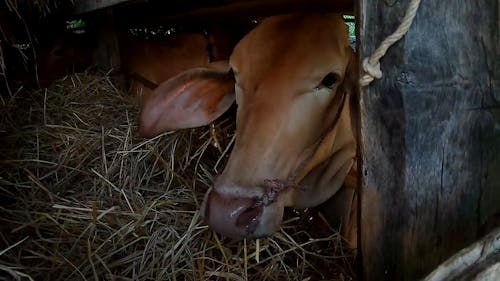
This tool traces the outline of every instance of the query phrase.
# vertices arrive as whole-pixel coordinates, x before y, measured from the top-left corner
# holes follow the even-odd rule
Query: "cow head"
[[[234,239],[267,236],[279,229],[285,206],[302,208],[316,206],[330,198],[341,186],[354,161],[356,145],[351,115],[350,96],[355,87],[356,75],[354,54],[349,44],[346,26],[340,15],[326,14],[276,16],[265,19],[239,42],[232,53],[228,66],[221,65],[211,68],[200,68],[187,71],[163,83],[143,105],[140,120],[140,133],[144,136],[151,137],[164,131],[205,125],[217,118],[236,100],[238,107],[237,112],[235,145],[224,170],[216,179],[213,186],[206,193],[201,211],[207,223],[216,231]]]

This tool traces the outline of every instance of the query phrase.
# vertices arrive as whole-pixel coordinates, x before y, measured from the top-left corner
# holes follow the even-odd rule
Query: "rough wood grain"
[[[75,0],[74,3],[75,8],[74,10],[76,14],[86,13],[89,12],[104,8],[110,7],[119,4],[128,2],[132,2],[132,0]]]
[[[472,1],[451,0],[447,1],[423,1],[411,29],[404,39],[393,46],[381,62],[384,77],[364,90],[361,96],[362,171],[361,218],[361,250],[364,280],[415,280],[422,277],[452,254],[475,240],[487,224],[495,224],[494,218],[500,211],[500,94],[499,7],[498,0]],[[359,19],[360,53],[362,57],[369,55],[385,37],[395,30],[405,12],[409,0],[360,0]]]

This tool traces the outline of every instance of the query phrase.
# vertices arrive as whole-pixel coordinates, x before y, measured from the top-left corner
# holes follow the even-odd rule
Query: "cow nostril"
[[[239,240],[243,238],[252,236],[255,232],[261,222],[261,218],[264,208],[264,204],[257,204],[256,199],[254,198],[242,198],[223,195],[211,189],[206,195],[202,204],[202,215],[204,222],[210,226],[215,231],[228,237]]]
[[[253,232],[257,226],[258,224],[258,219],[262,213],[263,207],[261,206],[256,206],[258,207],[253,207],[249,208],[240,214],[236,221],[236,226],[242,228],[246,228],[248,232]]]

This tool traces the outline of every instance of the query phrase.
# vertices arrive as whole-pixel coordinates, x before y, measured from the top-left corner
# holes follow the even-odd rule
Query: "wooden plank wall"
[[[455,252],[471,243],[484,233],[487,225],[499,225],[495,219],[500,213],[500,65],[499,0],[469,1],[451,0],[447,1],[423,1],[411,29],[404,39],[395,45],[381,61],[384,77],[364,90],[361,95],[362,174],[361,215],[361,254],[365,280],[418,280]],[[394,31],[405,13],[409,0],[359,0],[359,49],[361,57],[369,55],[387,35]]]

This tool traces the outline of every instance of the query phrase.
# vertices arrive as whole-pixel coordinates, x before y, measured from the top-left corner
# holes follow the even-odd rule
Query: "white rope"
[[[379,80],[382,76],[382,72],[380,68],[380,59],[384,56],[387,51],[393,44],[401,39],[407,32],[412,23],[418,9],[421,0],[412,0],[409,5],[408,9],[400,25],[395,32],[386,38],[369,58],[368,57],[363,60],[362,65],[364,72],[365,72],[360,79],[360,85],[363,87],[369,85],[375,78]]]

